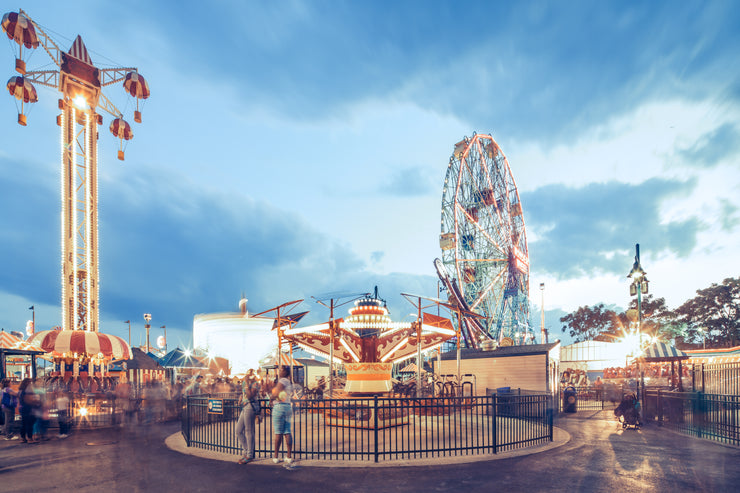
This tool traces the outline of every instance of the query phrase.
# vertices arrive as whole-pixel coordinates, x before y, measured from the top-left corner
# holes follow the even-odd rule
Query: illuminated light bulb
[[[83,110],[87,109],[88,104],[84,96],[80,95],[78,95],[73,99],[73,103],[78,109]]]

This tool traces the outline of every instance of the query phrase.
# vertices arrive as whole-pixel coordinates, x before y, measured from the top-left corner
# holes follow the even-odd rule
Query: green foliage
[[[642,333],[656,336],[663,341],[672,343],[679,347],[703,345],[706,336],[706,347],[732,347],[740,344],[740,278],[727,278],[720,284],[712,284],[709,288],[697,290],[697,296],[687,301],[674,311],[668,308],[664,298],[654,298],[651,294],[641,298]],[[574,312],[560,318],[563,332],[568,332],[575,342],[590,340],[613,340],[623,335],[630,325],[627,315],[605,308],[604,303],[592,307],[586,306],[580,307]],[[631,298],[629,309],[637,310],[637,298]]]
[[[740,278],[727,278],[720,284],[713,283],[709,288],[697,290],[697,296],[685,302],[675,312],[677,320],[683,323],[686,327],[686,338],[688,342],[703,343],[706,336],[706,347],[733,347],[739,344],[740,338]]]
[[[574,338],[574,342],[602,339],[609,334],[615,334],[617,315],[613,310],[607,309],[603,303],[592,307],[586,306],[580,307],[574,312],[565,316],[560,318],[560,322],[564,324],[562,328],[563,333],[569,329],[569,335]]]

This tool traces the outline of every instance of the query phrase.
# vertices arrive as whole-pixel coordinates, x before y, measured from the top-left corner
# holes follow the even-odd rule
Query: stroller
[[[614,414],[622,425],[622,428],[625,429],[631,426],[638,430],[641,427],[642,423],[640,415],[640,404],[634,392],[630,392],[623,397],[618,407],[614,410]]]

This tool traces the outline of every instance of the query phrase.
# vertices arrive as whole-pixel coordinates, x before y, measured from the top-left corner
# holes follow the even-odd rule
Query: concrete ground
[[[55,438],[37,445],[0,440],[0,490],[17,492],[34,491],[191,492],[269,491],[336,492],[490,491],[500,489],[531,492],[542,491],[590,492],[595,491],[662,491],[671,492],[696,491],[737,491],[740,483],[740,449],[678,434],[656,426],[648,426],[640,430],[622,430],[610,412],[583,411],[561,417],[555,422],[559,430],[553,444],[528,451],[479,457],[408,461],[378,466],[366,463],[336,462],[300,462],[296,470],[288,471],[265,460],[246,465],[236,465],[237,455],[219,456],[184,450],[177,436],[179,422],[138,428],[132,432],[115,429],[76,432],[67,439]]]

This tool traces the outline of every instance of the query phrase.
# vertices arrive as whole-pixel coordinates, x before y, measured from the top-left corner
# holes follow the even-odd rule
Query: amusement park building
[[[478,349],[461,349],[460,371],[461,375],[474,375],[476,395],[483,395],[503,387],[542,392],[553,392],[557,387],[560,359],[560,342],[556,343],[502,347],[489,351]],[[434,372],[442,375],[457,375],[456,350],[441,354],[440,361],[434,360]]]
[[[201,314],[194,315],[193,326],[193,339],[195,347],[206,350],[210,356],[225,358],[229,360],[232,375],[245,373],[250,368],[257,369],[259,365],[259,360],[275,349],[277,342],[276,334],[272,329],[275,319],[270,318],[250,316],[247,310],[247,300],[243,297],[239,303],[240,312]]]

